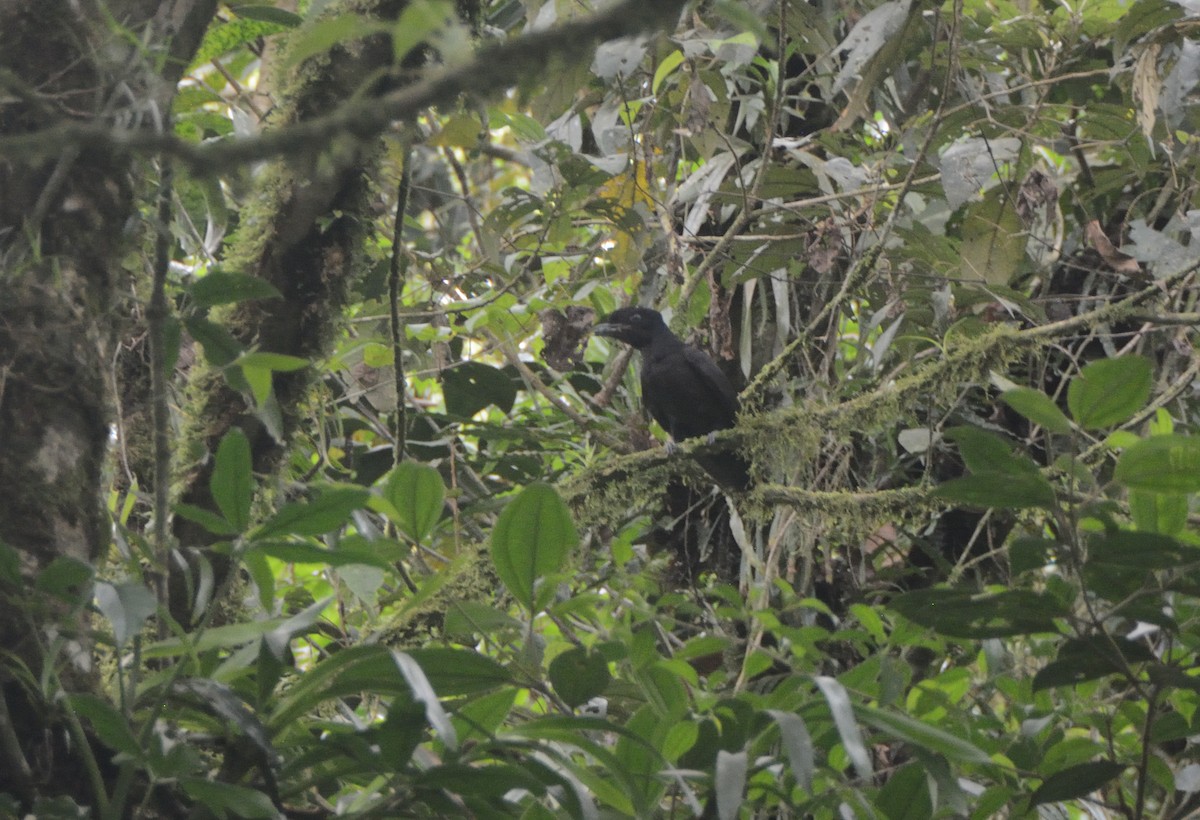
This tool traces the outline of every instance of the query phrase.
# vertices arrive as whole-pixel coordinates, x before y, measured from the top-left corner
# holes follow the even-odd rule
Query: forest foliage
[[[0,806],[39,817],[212,816],[717,817],[1189,817],[1199,810],[1200,574],[1197,302],[1200,267],[1200,8],[1191,0],[768,2],[582,4],[565,0],[336,0],[326,3],[225,3],[214,9],[157,130],[71,117],[43,132],[0,132],[0,157],[131,155],[132,210],[109,310],[107,468],[77,497],[108,512],[101,551],[29,560],[22,529],[0,519],[4,606],[38,641],[7,641],[0,757],[11,767]],[[629,303],[659,308],[677,333],[710,353],[742,391],[738,427],[666,454],[664,433],[641,414],[635,355],[589,332],[597,318]],[[752,458],[754,483],[747,493],[720,493],[696,463],[696,451],[737,447]],[[18,689],[46,726],[71,735],[78,773],[37,753],[12,705]],[[89,688],[62,674],[76,648],[68,626],[84,612],[96,673]],[[8,69],[0,85],[23,101],[33,93]],[[11,293],[21,254],[3,256]]]

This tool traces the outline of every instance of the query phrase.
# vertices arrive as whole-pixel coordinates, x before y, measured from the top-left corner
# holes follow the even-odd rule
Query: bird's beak
[[[607,322],[603,322],[594,326],[592,330],[594,335],[613,337],[618,337],[628,329],[623,325]]]

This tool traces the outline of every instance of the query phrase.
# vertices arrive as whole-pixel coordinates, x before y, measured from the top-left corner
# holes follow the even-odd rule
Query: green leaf
[[[1056,619],[1070,616],[1071,612],[1051,596],[1026,590],[1010,590],[1001,592],[974,594],[969,590],[936,588],[905,593],[890,600],[888,606],[916,623],[952,637],[973,638],[990,638],[1016,635],[1057,632]]]
[[[1088,540],[1087,560],[1085,566],[1101,563],[1119,567],[1149,571],[1157,569],[1170,569],[1200,559],[1200,549],[1184,545],[1170,537],[1152,533],[1121,530],[1096,536]]]
[[[205,356],[209,363],[218,368],[224,368],[239,357],[243,351],[243,347],[226,328],[200,316],[185,317],[184,324],[191,336],[203,346]]]
[[[1064,801],[1082,797],[1099,789],[1121,774],[1128,767],[1111,761],[1094,761],[1071,766],[1048,777],[1030,798],[1030,806]]]
[[[354,14],[343,14],[338,16],[321,20],[308,27],[302,28],[290,37],[282,68],[286,70],[295,68],[298,64],[311,57],[325,52],[338,44],[364,38],[370,35],[389,31],[389,27],[381,23],[373,22]]]
[[[927,749],[954,761],[966,763],[991,763],[991,758],[986,752],[958,735],[926,723],[903,713],[883,710],[860,705],[855,711],[861,721],[910,744]]]
[[[192,299],[199,308],[208,308],[213,306],[254,300],[283,298],[277,288],[266,280],[246,274],[214,270],[195,281],[188,290]]]
[[[1171,536],[1179,536],[1186,528],[1189,509],[1188,498],[1185,494],[1147,492],[1143,490],[1132,489],[1129,493],[1129,503],[1131,515],[1137,528],[1143,532],[1156,533]]]
[[[452,697],[482,693],[513,682],[512,677],[503,666],[496,661],[473,650],[444,647],[427,647],[408,650],[407,654],[416,660],[434,688],[443,697]]]
[[[1088,364],[1068,385],[1068,406],[1076,422],[1085,429],[1100,429],[1110,427],[1127,420],[1146,404],[1152,387],[1152,375],[1150,362],[1141,356],[1125,356],[1120,358],[1099,360]]]
[[[200,525],[209,532],[217,535],[226,536],[236,535],[240,530],[219,515],[208,510],[197,506],[183,503],[177,503],[172,507],[176,515]]]
[[[242,365],[240,371],[253,397],[255,407],[261,408],[269,401],[273,386],[273,380],[272,373],[269,369]]]
[[[218,817],[223,817],[230,813],[237,817],[253,820],[272,820],[281,816],[279,812],[266,794],[260,791],[243,786],[216,781],[184,778],[180,780],[180,784],[187,795],[210,810]]]
[[[369,498],[369,492],[363,488],[335,486],[321,490],[315,499],[304,502],[289,503],[254,532],[255,539],[288,534],[312,536],[323,534],[342,527],[354,511],[363,507]]]
[[[239,18],[271,22],[290,28],[298,27],[304,19],[292,12],[269,5],[239,4],[233,9]]]
[[[255,541],[247,551],[247,555],[259,554],[268,556],[291,563],[306,564],[319,564],[324,566],[337,567],[358,564],[373,566],[386,571],[394,570],[393,564],[386,555],[376,548],[367,546],[349,547],[343,538],[337,549],[329,549],[306,542],[284,541]]]
[[[253,495],[253,478],[250,446],[247,438],[240,428],[233,427],[225,434],[218,447],[214,468],[210,481],[210,489],[217,507],[228,522],[240,533],[248,526]]]
[[[1030,570],[1039,570],[1046,566],[1053,550],[1057,547],[1057,543],[1051,540],[1028,536],[1020,536],[1009,545],[1009,564],[1011,572],[1015,575]]]
[[[1025,455],[1014,453],[1012,445],[997,434],[974,427],[962,426],[948,429],[944,434],[945,438],[957,444],[965,465],[974,473],[997,473],[1025,475],[1037,472],[1037,465]]]
[[[140,760],[145,754],[142,743],[136,737],[124,716],[108,701],[89,694],[75,694],[67,696],[68,705],[78,716],[86,719],[91,725],[102,742],[113,749]]]
[[[930,783],[925,766],[915,762],[904,766],[890,775],[874,801],[884,817],[890,820],[924,820],[934,816],[930,792]]]
[[[569,706],[576,708],[602,693],[609,684],[610,676],[606,659],[599,653],[590,651],[583,647],[574,647],[555,657],[549,666],[548,672],[550,681],[556,693]]]
[[[1072,429],[1070,421],[1049,396],[1040,391],[1024,387],[1020,387],[1005,391],[1000,398],[1013,409],[1027,419],[1053,433],[1068,434]]]
[[[660,61],[653,77],[651,89],[651,94],[655,95],[664,79],[683,63],[684,57],[682,51],[677,49]]]
[[[310,364],[309,360],[299,357],[283,354],[259,352],[247,352],[237,360],[237,364],[246,367],[254,367],[276,372],[290,372],[303,369]]]
[[[1114,474],[1116,480],[1131,488],[1150,492],[1183,494],[1200,492],[1200,438],[1172,435],[1163,435],[1144,439],[1129,448],[1120,456]]]
[[[77,602],[90,592],[90,585],[95,575],[95,569],[89,564],[69,556],[61,555],[52,560],[37,576],[34,587],[39,591],[47,593],[71,602]]]
[[[490,405],[495,405],[507,414],[511,411],[517,395],[517,388],[510,377],[497,368],[477,362],[466,361],[446,370],[443,375],[444,396],[447,414],[466,420]]]
[[[199,66],[224,55],[261,37],[266,37],[286,30],[286,26],[277,21],[258,19],[236,19],[210,26],[192,62],[193,67]]]
[[[516,600],[532,611],[534,604],[534,586],[540,578],[560,570],[566,557],[578,544],[578,535],[567,508],[552,486],[536,482],[522,490],[503,510],[492,532],[491,553],[498,574]]]
[[[445,491],[441,476],[435,468],[410,461],[405,461],[392,470],[383,484],[383,497],[390,505],[395,514],[393,519],[403,532],[416,542],[422,542],[431,532],[442,515]]]
[[[1131,664],[1153,662],[1156,658],[1147,648],[1138,643],[1115,636],[1089,636],[1084,638],[1069,638],[1060,646],[1056,659],[1037,672],[1033,679],[1033,692],[1063,686],[1072,686],[1079,683],[1121,673]]]
[[[1039,473],[1021,473],[983,472],[945,482],[934,489],[932,496],[971,507],[1020,509],[1034,507],[1053,508],[1056,500],[1053,488],[1049,481]]]

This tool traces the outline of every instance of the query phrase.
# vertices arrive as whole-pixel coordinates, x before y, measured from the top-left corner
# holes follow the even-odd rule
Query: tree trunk
[[[0,157],[0,439],[6,452],[0,463],[0,548],[5,552],[0,648],[56,691],[60,685],[73,692],[92,686],[91,658],[80,615],[90,601],[89,568],[109,543],[110,527],[102,495],[109,426],[111,344],[122,310],[117,295],[130,273],[120,266],[135,209],[136,184],[131,156],[86,148],[64,150],[53,160]],[[131,1],[94,4],[15,0],[0,10],[0,135],[43,133],[52,141],[55,127],[83,121],[136,130],[168,126],[167,114],[177,81],[215,11],[215,0]],[[88,780],[75,772],[76,755],[69,753],[40,699],[15,676],[5,675],[0,750],[0,789],[30,799],[44,786],[89,800]],[[58,593],[49,605],[34,605],[26,583],[38,576]],[[68,572],[64,559],[82,570]],[[54,572],[41,574],[57,560]]]

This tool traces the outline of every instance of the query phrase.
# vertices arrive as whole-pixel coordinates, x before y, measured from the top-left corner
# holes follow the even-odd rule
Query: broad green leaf
[[[871,760],[856,719],[848,694],[843,686],[836,679],[825,676],[817,676],[813,679],[824,696],[828,704],[844,748],[858,775],[865,779],[869,779],[874,775]]]
[[[506,631],[512,632],[520,629],[521,623],[506,612],[479,601],[462,600],[451,602],[445,614],[444,628],[448,636],[465,639],[475,635],[490,637],[494,638],[499,632]],[[466,640],[465,643],[474,643],[474,640]]]
[[[181,778],[180,784],[187,795],[219,817],[231,815],[248,820],[272,820],[281,816],[278,810],[265,793],[248,787],[212,780]]]
[[[448,647],[425,647],[408,650],[407,654],[417,662],[435,689],[443,697],[452,697],[475,694],[488,691],[512,682],[512,677],[503,666],[491,658],[473,650]]]
[[[937,486],[932,494],[936,497],[971,507],[1020,509],[1034,507],[1053,508],[1055,504],[1055,493],[1048,480],[1039,473],[1021,473],[983,472],[952,480]]]
[[[393,563],[381,549],[373,546],[349,546],[343,542],[335,549],[329,549],[309,542],[289,541],[263,541],[255,540],[247,551],[246,555],[261,554],[286,562],[301,564],[317,564],[333,567],[341,567],[354,564],[363,564],[385,570],[394,570]]]
[[[689,751],[694,745],[699,735],[699,728],[696,722],[687,720],[675,724],[669,731],[664,741],[662,751],[665,758],[670,762],[677,762],[681,756]]]
[[[1126,766],[1112,761],[1095,761],[1071,766],[1048,777],[1030,798],[1030,805],[1035,806],[1049,803],[1065,801],[1083,797],[1101,788],[1125,771]]]
[[[468,361],[456,364],[443,372],[444,396],[447,414],[467,420],[490,405],[494,405],[506,413],[511,411],[517,395],[517,387],[509,376],[499,369],[479,362]]]
[[[286,26],[274,21],[258,19],[235,19],[210,26],[192,62],[192,68],[198,67],[256,40],[261,37],[266,37],[286,30]]]
[[[1087,559],[1084,566],[1099,563],[1142,570],[1169,569],[1200,559],[1200,549],[1184,545],[1170,537],[1153,533],[1123,530],[1097,535],[1088,540]]]
[[[651,92],[652,95],[657,94],[663,80],[684,62],[684,56],[681,50],[675,50],[670,54],[659,62],[652,81]]]
[[[243,347],[226,328],[200,316],[189,316],[184,319],[184,324],[189,334],[202,345],[207,361],[215,367],[224,368],[239,357],[243,351]]]
[[[430,466],[406,460],[393,469],[386,479],[382,487],[384,499],[389,502],[395,513],[395,522],[403,532],[416,542],[421,542],[430,534],[442,514],[445,491],[442,479],[437,470]]]
[[[1200,438],[1172,435],[1162,435],[1144,439],[1130,447],[1120,456],[1114,474],[1116,480],[1133,489],[1162,493],[1200,493]]]
[[[950,760],[966,763],[988,763],[992,760],[986,752],[958,735],[919,720],[901,712],[888,711],[860,705],[855,711],[861,721],[906,742],[942,755]]]
[[[998,187],[987,192],[982,199],[967,205],[961,228],[961,276],[968,281],[985,282],[996,285],[1008,285],[1024,261],[1027,238],[1024,226],[1012,202],[1012,198],[1002,194],[1003,189]]]
[[[145,751],[142,744],[137,738],[125,717],[108,701],[90,694],[73,694],[66,697],[69,707],[79,716],[87,719],[101,741],[111,748],[139,760],[143,758]]]
[[[522,788],[536,795],[544,794],[546,787],[534,777],[528,767],[505,764],[498,764],[483,766],[473,766],[457,763],[451,763],[430,768],[414,780],[422,789],[442,789],[460,795],[475,797],[484,797],[497,802],[513,788]]]
[[[297,27],[303,22],[303,18],[292,12],[269,5],[247,4],[237,4],[235,10],[238,18],[257,20],[276,23],[289,28]]]
[[[967,589],[935,588],[904,593],[892,599],[887,605],[914,622],[948,636],[980,639],[1015,635],[1058,632],[1055,619],[1071,616],[1071,612],[1052,596],[1027,590],[1014,590],[976,594]]]
[[[475,698],[469,702],[458,707],[453,715],[460,740],[464,744],[473,738],[481,741],[488,740],[497,733],[512,710],[520,690],[515,687],[506,687]]]
[[[208,532],[222,536],[236,535],[240,530],[219,515],[203,508],[194,505],[178,503],[172,506],[175,514],[185,519],[193,522],[205,528]]]
[[[997,434],[974,427],[962,426],[948,429],[944,434],[945,438],[956,443],[964,463],[972,473],[983,473],[1028,474],[1037,472],[1037,465],[1025,455],[1015,453],[1011,444]]]
[[[283,354],[255,351],[246,353],[237,360],[238,364],[244,367],[255,367],[277,372],[290,372],[300,370],[308,366],[310,362],[306,359],[299,357]]]
[[[1090,636],[1085,638],[1068,638],[1059,648],[1056,659],[1037,672],[1033,679],[1033,692],[1061,686],[1071,686],[1110,675],[1123,673],[1130,664],[1154,662],[1155,656],[1141,644],[1116,636]]]
[[[1072,427],[1070,421],[1049,396],[1040,391],[1024,387],[1018,387],[1002,393],[1001,399],[1013,409],[1027,419],[1053,433],[1066,434],[1071,432]]]
[[[216,505],[226,520],[240,532],[248,526],[253,495],[253,478],[250,446],[247,438],[240,428],[233,427],[225,434],[218,447],[214,468],[210,481],[210,489]]]
[[[336,45],[364,38],[370,35],[389,31],[389,27],[382,23],[374,22],[355,14],[344,14],[321,20],[310,26],[303,27],[290,37],[287,50],[281,67],[285,70],[293,69],[304,60],[327,51]]]
[[[428,143],[433,145],[469,149],[479,144],[482,125],[479,118],[465,114],[461,114],[450,117],[443,123],[440,131]]]
[[[1039,570],[1046,566],[1057,543],[1051,540],[1027,536],[1022,536],[1015,539],[1009,546],[1009,564],[1011,572],[1015,575],[1030,570]]]
[[[256,407],[262,407],[269,401],[273,385],[272,371],[266,368],[249,366],[242,364],[240,370],[242,375],[251,392]]]
[[[313,500],[287,504],[254,532],[254,539],[267,538],[287,534],[315,536],[340,528],[349,520],[351,514],[365,505],[369,497],[369,492],[363,488],[335,486],[323,489]]]
[[[266,280],[246,274],[213,270],[195,281],[188,290],[195,305],[202,308],[253,300],[282,298],[276,287]]]
[[[930,781],[924,766],[917,761],[903,766],[889,776],[874,802],[887,820],[926,820],[934,815],[930,791]]]
[[[578,544],[578,535],[566,506],[551,485],[535,483],[522,490],[503,510],[492,532],[491,551],[497,573],[515,599],[531,611],[534,605],[534,586],[540,578],[560,570],[567,556]]]
[[[1087,365],[1069,384],[1067,398],[1072,416],[1081,427],[1094,430],[1110,427],[1127,420],[1145,405],[1149,397],[1152,384],[1152,373],[1149,361],[1141,356],[1126,356],[1118,358],[1098,360]]]
[[[34,587],[39,591],[47,593],[71,602],[79,601],[85,594],[90,594],[90,585],[95,575],[95,568],[87,563],[66,555],[57,556],[43,569],[38,573]]]
[[[1132,489],[1129,493],[1130,512],[1135,524],[1140,531],[1178,537],[1186,529],[1189,508],[1187,495],[1174,493],[1161,493]]]
[[[609,684],[610,678],[607,662],[601,654],[590,651],[583,647],[574,647],[556,656],[549,666],[548,671],[549,679],[556,693],[569,707],[578,707],[602,693]]]

